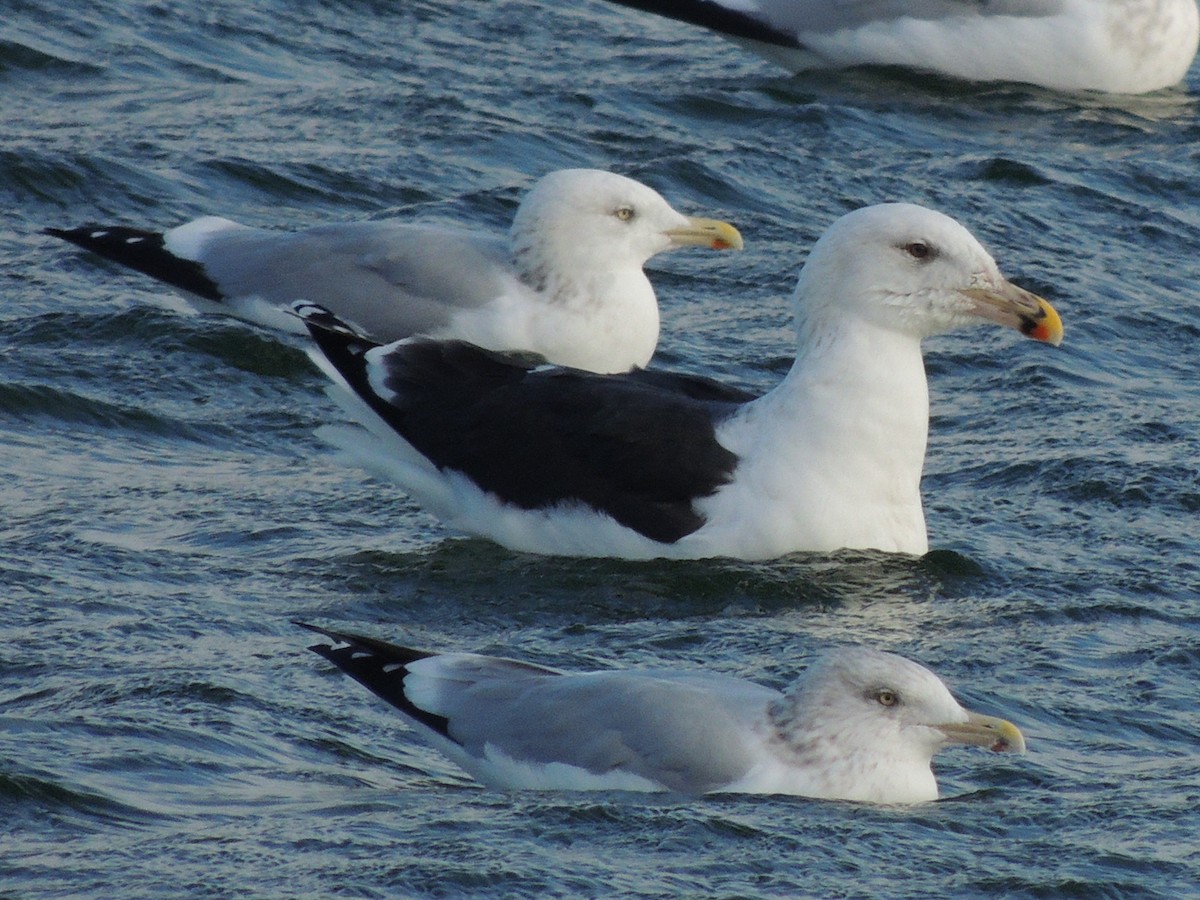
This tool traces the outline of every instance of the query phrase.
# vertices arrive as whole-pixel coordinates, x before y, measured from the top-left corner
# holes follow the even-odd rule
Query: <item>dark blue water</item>
[[[790,77],[705,33],[592,2],[90,3],[84,13],[33,0],[4,3],[0,22],[0,291],[0,894],[23,897],[538,895],[739,896],[1183,896],[1200,884],[1200,621],[1200,179],[1199,68],[1182,87],[1139,99],[1063,95],[1015,86],[974,87],[886,71]],[[532,558],[449,535],[391,487],[341,466],[312,430],[338,416],[299,346],[229,321],[180,314],[165,290],[38,234],[42,227],[96,220],[165,227],[206,212],[267,226],[399,214],[504,227],[522,190],[548,169],[609,167],[651,183],[682,209],[734,220],[749,242],[741,255],[682,253],[655,261],[665,329],[658,362],[765,389],[785,372],[792,351],[786,301],[807,247],[839,213],[872,201],[913,200],[955,215],[983,239],[1010,278],[1049,297],[1064,315],[1067,342],[1058,351],[988,328],[937,339],[927,348],[934,414],[924,489],[934,554],[920,561],[865,553],[747,562],[640,563]],[[554,666],[696,665],[783,685],[830,642],[865,641],[915,657],[940,672],[968,704],[1019,722],[1030,741],[1026,758],[950,750],[937,765],[947,801],[913,809],[880,809],[791,798],[517,794],[483,790],[418,742],[392,713],[307,650],[293,617],[429,646],[515,654]]]

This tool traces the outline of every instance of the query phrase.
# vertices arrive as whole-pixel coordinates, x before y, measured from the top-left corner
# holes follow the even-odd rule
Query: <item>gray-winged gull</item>
[[[792,71],[869,65],[906,67],[973,81],[1006,81],[1028,83],[1060,90],[1086,90],[1138,94],[1174,85],[1184,78],[1193,61],[1200,41],[1200,17],[1194,0],[891,0],[611,0],[616,3],[706,27]]]
[[[332,380],[331,393],[367,430],[351,426],[325,429],[327,436],[371,470],[395,481],[449,526],[522,551],[583,556],[763,559],[798,551],[864,548],[919,554],[929,549],[920,491],[928,425],[928,394],[921,338],[984,320],[1010,326],[1042,342],[1060,343],[1062,323],[1049,303],[1007,281],[979,242],[955,220],[917,205],[887,204],[860,209],[837,220],[813,247],[794,293],[797,358],[782,383],[758,399],[705,379],[650,370],[607,376],[536,366],[456,342],[405,341],[382,347],[362,338],[317,306],[297,307],[318,345],[311,356]]]
[[[641,266],[654,255],[678,247],[741,248],[741,235],[726,222],[682,215],[654,190],[629,178],[605,171],[577,169],[551,172],[536,183],[520,204],[507,237],[411,223],[394,219],[325,225],[293,232],[250,227],[210,215],[161,233],[104,224],[45,231],[173,285],[202,311],[228,313],[269,327],[304,332],[289,306],[299,299],[319,303],[375,340],[386,342],[417,334],[465,340],[488,348],[534,353],[556,363],[596,372],[619,372],[648,364],[659,334],[659,311],[653,289]]]
[[[919,664],[887,652],[851,645],[819,657],[784,693],[735,677],[695,670],[611,670],[569,674],[515,660],[464,653],[425,653],[367,637],[296,623],[346,646],[315,645],[311,648],[399,710],[422,737],[481,783],[506,789],[670,791],[691,794],[719,792],[782,794],[877,803],[911,803],[936,800],[939,792],[930,760],[944,745],[957,743],[1023,753],[1026,745],[1019,729],[1008,721],[964,710],[937,676]]]

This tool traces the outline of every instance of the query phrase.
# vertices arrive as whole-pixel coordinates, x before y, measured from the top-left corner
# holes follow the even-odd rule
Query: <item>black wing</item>
[[[730,481],[738,458],[715,440],[715,427],[749,398],[745,392],[692,376],[640,371],[617,375],[600,375],[561,368],[537,368],[531,363],[460,342],[411,340],[368,354],[375,346],[327,313],[301,310],[319,347],[356,393],[392,428],[441,469],[461,472],[483,489],[525,510],[578,502],[610,515],[618,522],[654,540],[670,544],[705,524],[692,504]]]

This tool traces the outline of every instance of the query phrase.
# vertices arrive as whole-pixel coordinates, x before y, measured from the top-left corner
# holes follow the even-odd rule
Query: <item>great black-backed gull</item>
[[[985,319],[1055,345],[1062,340],[1061,320],[1048,302],[1006,281],[987,252],[964,227],[943,214],[905,203],[858,209],[835,222],[815,245],[801,272],[793,300],[798,334],[796,361],[782,383],[758,399],[699,378],[651,370],[604,376],[532,364],[463,344],[413,339],[379,347],[316,306],[296,307],[317,343],[312,358],[332,380],[331,393],[365,428],[326,428],[326,434],[368,468],[395,481],[446,524],[514,549],[551,554],[637,558],[770,558],[793,552],[861,548],[919,554],[929,549],[920,490],[928,427],[928,392],[921,348],[922,338]]]

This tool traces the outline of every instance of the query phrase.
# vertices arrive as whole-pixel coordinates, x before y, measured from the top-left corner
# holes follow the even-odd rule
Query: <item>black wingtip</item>
[[[48,226],[40,230],[42,234],[54,237],[100,254],[107,255],[99,250],[95,249],[98,242],[110,233],[111,228],[97,223],[88,223],[72,228],[63,228]]]
[[[336,663],[335,654],[359,647],[369,649],[369,644],[383,644],[365,636],[328,629],[298,620],[291,620],[293,624],[329,639],[336,645],[346,645],[339,648],[328,644],[319,644],[311,645],[308,649],[318,653]]]
[[[305,300],[301,300],[293,303],[291,307],[291,313],[301,319],[311,333],[317,331],[332,332],[365,341],[370,340],[351,325],[339,318],[328,309],[320,304]]]
[[[385,660],[389,663],[399,663],[406,664],[435,654],[397,645],[356,633],[339,631],[322,627],[298,620],[292,620],[292,624],[321,635],[345,647],[333,648],[323,644],[310,648],[321,653],[319,648],[336,653],[359,652],[368,653]]]
[[[388,415],[387,404],[379,398],[371,388],[367,374],[366,353],[382,345],[363,334],[321,305],[307,301],[292,303],[291,312],[301,319],[321,356],[340,374],[352,391],[386,420]]]
[[[42,233],[61,239],[185,291],[214,302],[222,302],[225,298],[217,284],[209,276],[200,262],[178,256],[168,250],[163,233],[120,226],[109,226],[89,223],[79,227],[68,229],[45,227]]]
[[[361,635],[328,629],[293,619],[293,624],[322,635],[344,646],[336,647],[325,644],[311,645],[309,649],[319,654],[369,690],[398,709],[412,720],[444,736],[449,737],[448,719],[413,705],[404,692],[404,680],[407,675],[407,665],[435,654],[396,645]]]
[[[298,620],[291,620],[292,624],[323,636],[338,643],[346,643],[343,637],[337,632],[333,631],[305,622]],[[312,645],[308,649],[318,652],[322,649],[330,649],[327,645],[321,644],[319,645]]]
[[[795,34],[790,33],[748,13],[725,6],[717,0],[610,0],[618,5],[658,15],[708,29],[731,38],[740,38],[793,49],[802,47]]]
[[[300,318],[310,335],[324,354],[337,364],[337,361],[347,350],[357,355],[379,346],[379,343],[338,317],[325,307],[309,301],[299,301],[292,304],[291,313]]]

